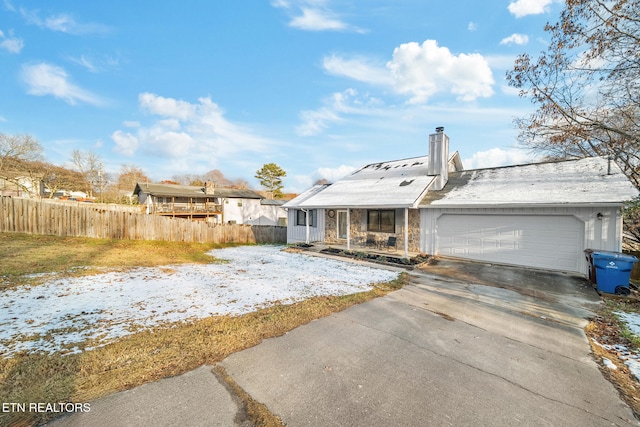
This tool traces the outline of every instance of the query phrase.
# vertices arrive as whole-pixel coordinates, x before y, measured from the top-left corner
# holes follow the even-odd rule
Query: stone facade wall
[[[408,237],[409,241],[408,250],[411,252],[420,252],[420,211],[417,209],[409,209],[408,212],[409,216],[408,221]],[[403,228],[400,232],[396,233],[398,249],[404,248],[404,232]]]
[[[350,229],[351,243],[360,244],[361,238],[366,239],[366,231],[364,234],[361,230],[363,227],[363,215],[367,215],[365,210],[351,210],[350,215],[350,220],[351,224]],[[336,213],[333,218],[328,215],[329,210],[325,210],[325,243],[331,243],[340,244],[346,241],[343,239],[338,239],[337,227],[338,215],[336,210],[332,210]]]

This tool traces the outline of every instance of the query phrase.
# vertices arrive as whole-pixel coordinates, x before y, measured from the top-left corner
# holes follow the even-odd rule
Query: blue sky
[[[48,162],[67,165],[74,149],[94,151],[103,159],[105,171],[117,173],[123,164],[137,165],[156,181],[184,174],[200,174],[218,168],[230,179],[243,178],[259,189],[254,173],[265,163],[275,162],[286,171],[285,191],[302,192],[320,178],[335,180],[365,163],[427,155],[429,134],[442,125],[450,138],[450,149],[459,151],[466,169],[531,162],[531,154],[518,148],[513,118],[531,113],[534,106],[506,84],[505,76],[517,55],[525,51],[534,55],[546,48],[545,22],[555,22],[563,5],[559,0],[460,0],[449,2],[430,0],[187,0],[183,2],[135,1],[37,1],[1,0],[0,11],[0,133],[30,134],[42,142]]]

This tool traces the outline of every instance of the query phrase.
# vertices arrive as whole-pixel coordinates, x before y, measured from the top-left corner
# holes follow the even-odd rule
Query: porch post
[[[409,232],[408,225],[409,227],[408,215],[409,209],[405,207],[404,218],[404,256],[407,260],[409,258],[408,251],[408,240]]]
[[[302,209],[305,213],[305,217],[306,233],[306,239],[305,243],[308,244],[309,244],[310,237],[309,218],[309,212],[308,208],[307,210]]]
[[[346,215],[346,224],[347,228],[346,232],[347,242],[347,250],[350,250],[350,208],[347,208]]]

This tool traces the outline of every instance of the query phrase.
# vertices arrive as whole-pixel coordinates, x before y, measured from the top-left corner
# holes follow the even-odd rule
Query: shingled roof
[[[421,201],[420,207],[459,207],[545,205],[569,204],[576,205],[603,204],[618,204],[638,196],[638,191],[615,163],[601,157],[592,157],[584,159],[538,163],[503,167],[450,172],[448,182],[441,191],[429,191]]]
[[[362,167],[346,177],[306,198],[286,205],[293,207],[312,208],[331,206],[335,208],[358,207],[366,208],[385,207],[411,207],[420,201],[424,193],[435,176],[427,176],[427,156],[369,164]]]
[[[173,197],[180,197],[201,198],[210,197],[231,198],[254,199],[262,199],[265,198],[253,190],[245,189],[238,189],[219,187],[215,187],[213,194],[206,195],[203,186],[192,186],[173,184],[151,183],[137,183],[133,193],[135,195],[144,192],[154,196]]]

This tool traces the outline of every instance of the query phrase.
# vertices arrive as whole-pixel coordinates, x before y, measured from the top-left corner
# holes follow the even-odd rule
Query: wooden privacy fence
[[[631,279],[636,280],[640,280],[640,261],[636,263],[633,266],[631,273]],[[636,257],[640,260],[640,251],[624,251],[626,254],[635,256]]]
[[[11,232],[33,234],[114,239],[175,241],[181,242],[222,243],[286,243],[286,227],[245,225],[217,225],[203,221],[196,221],[101,208],[99,204],[75,205],[50,203],[39,200],[7,197],[0,197],[0,232]]]

